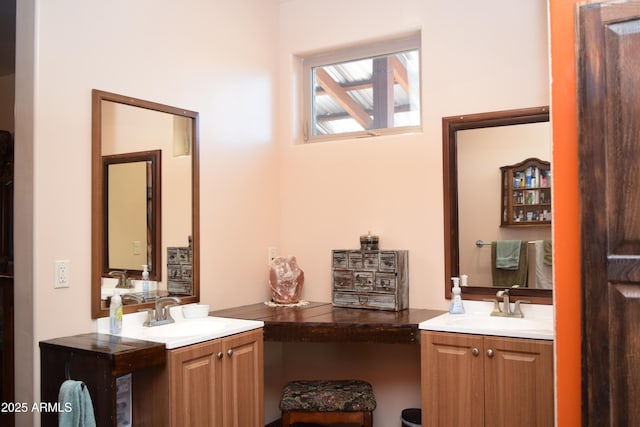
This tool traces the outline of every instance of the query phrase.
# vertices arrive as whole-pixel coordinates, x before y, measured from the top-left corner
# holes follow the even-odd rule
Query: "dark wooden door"
[[[581,203],[582,308],[583,360],[583,424],[590,426],[631,426],[640,423],[640,274],[640,2],[590,4],[581,6],[578,11],[578,47],[579,160]]]

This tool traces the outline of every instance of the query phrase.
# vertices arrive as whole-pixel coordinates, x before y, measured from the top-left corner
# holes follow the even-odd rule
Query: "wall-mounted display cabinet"
[[[552,208],[551,201],[552,188],[550,163],[536,158],[529,158],[519,163],[501,167],[502,190],[501,217],[501,227],[510,227],[538,225],[550,225]]]

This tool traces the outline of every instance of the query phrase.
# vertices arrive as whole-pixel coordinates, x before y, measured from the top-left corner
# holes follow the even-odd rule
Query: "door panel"
[[[640,1],[582,5],[578,10],[578,83],[581,234],[583,338],[583,423],[590,426],[631,425],[640,418],[640,337],[640,76]]]
[[[474,427],[483,426],[485,417],[484,408],[484,350],[482,337],[473,335],[431,332],[421,334],[422,374],[423,393],[422,391],[423,421],[424,426],[443,427]]]
[[[553,425],[554,415],[553,370],[553,341],[548,341],[495,337],[485,337],[485,353],[491,350],[492,356],[485,358],[485,426],[489,427],[525,425],[529,426],[544,427]]]

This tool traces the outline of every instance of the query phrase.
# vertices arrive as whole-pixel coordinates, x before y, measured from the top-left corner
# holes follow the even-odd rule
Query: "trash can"
[[[409,408],[402,410],[401,421],[402,419],[402,427],[421,427],[421,408]]]

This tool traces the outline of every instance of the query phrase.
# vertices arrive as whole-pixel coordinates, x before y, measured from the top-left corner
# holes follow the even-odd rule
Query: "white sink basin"
[[[492,303],[465,301],[466,314],[458,315],[453,315],[446,313],[418,324],[420,329],[436,331],[512,337],[554,340],[554,332],[553,311],[551,306],[523,306],[524,318],[491,317]]]
[[[216,332],[225,329],[225,322],[216,318],[207,317],[207,318],[191,320],[186,319],[178,322],[165,325],[150,327],[144,327],[139,332],[150,339],[154,338],[159,339],[181,338],[182,337],[197,336]]]
[[[146,317],[146,313],[136,313],[128,314],[123,317],[123,326],[121,336],[131,338],[162,343],[169,349],[190,345],[264,327],[264,322],[260,321],[218,317],[208,317],[192,319],[183,318],[181,306],[171,307],[171,313],[176,323],[150,327],[141,326]],[[109,333],[109,318],[103,318],[98,320],[98,332]]]

